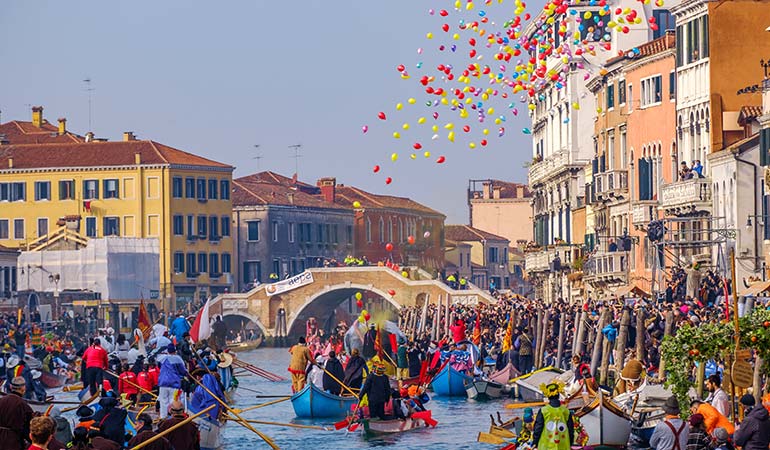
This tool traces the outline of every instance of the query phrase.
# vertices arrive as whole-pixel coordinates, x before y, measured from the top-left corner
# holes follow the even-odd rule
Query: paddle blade
[[[483,432],[479,432],[477,439],[478,442],[483,443],[497,445],[501,445],[506,443],[505,440],[497,436],[487,433]]]
[[[344,419],[344,420],[337,422],[334,424],[335,430],[339,430],[346,427],[350,424],[350,422],[349,418]]]
[[[351,424],[347,431],[351,432],[356,431],[357,427],[358,429],[359,423],[357,422],[352,424]]]
[[[500,450],[516,450],[516,445],[511,443],[501,448]]]

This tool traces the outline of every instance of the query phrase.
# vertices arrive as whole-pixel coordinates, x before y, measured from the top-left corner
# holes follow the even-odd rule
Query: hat
[[[218,367],[222,368],[226,368],[230,366],[231,365],[233,361],[233,356],[228,353],[221,353],[223,354],[219,355],[222,360],[218,363]]]
[[[713,436],[717,443],[720,444],[726,443],[729,437],[728,433],[725,428],[718,427],[720,428],[716,428],[713,432]]]
[[[742,405],[752,407],[756,404],[754,396],[750,394],[745,394],[741,397],[740,402]]]
[[[16,355],[14,354],[9,357],[6,366],[8,368],[12,368],[18,365],[20,361],[20,358]]]
[[[81,405],[75,412],[76,416],[82,419],[84,419],[92,416],[94,413],[93,409],[85,405]]]
[[[33,369],[31,372],[32,379],[38,379],[42,376],[42,372],[38,370]]]
[[[170,353],[176,353],[176,347],[172,342],[170,345],[169,343],[167,347],[166,348],[167,352]]]
[[[680,414],[680,407],[678,399],[674,396],[670,396],[665,402],[663,409],[666,414],[675,415]]]
[[[644,370],[643,366],[639,360],[635,359],[630,359],[623,368],[621,372],[621,378],[625,380],[629,380],[636,381],[640,379],[642,374]]]
[[[12,387],[15,388],[25,387],[26,386],[26,382],[24,378],[20,376],[19,376],[12,378],[11,383]]]
[[[99,401],[99,405],[103,407],[101,408],[107,409],[114,408],[118,403],[117,399],[113,397],[102,397]]]
[[[374,362],[372,368],[373,372],[377,375],[381,375],[385,373],[385,365],[379,362]]]
[[[697,413],[692,415],[691,415],[689,419],[689,422],[691,426],[696,427],[704,423],[704,417],[701,413]]]
[[[112,327],[108,327],[106,330],[106,332],[109,336],[110,335],[114,334],[114,329]]]
[[[533,421],[533,411],[531,407],[528,407],[524,409],[523,418],[523,422],[525,423],[529,423]]]
[[[543,382],[540,386],[541,391],[546,398],[558,398],[559,395],[564,393],[564,385],[561,381],[557,380],[553,380],[547,384]]]

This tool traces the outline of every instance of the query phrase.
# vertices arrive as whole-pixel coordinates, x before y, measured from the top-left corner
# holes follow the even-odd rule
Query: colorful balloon
[[[383,112],[379,112],[378,114],[378,118],[381,120],[386,120],[386,114]]]
[[[440,164],[444,163],[446,159],[445,156],[440,156],[437,160],[436,162],[439,164]]]
[[[365,133],[368,131],[368,127],[369,126],[365,125],[363,126],[362,127],[362,132]]]
[[[358,201],[354,201],[353,203],[353,207],[357,209],[361,207],[361,203]]]
[[[374,174],[375,173],[378,173],[380,171],[380,167],[379,165],[375,165],[373,169]]]
[[[407,237],[407,242],[412,245],[415,243],[415,237],[412,235],[411,235]]]
[[[387,291],[390,296],[395,296],[396,293],[395,290],[391,289]]]
[[[361,300],[357,300],[356,303],[357,308],[359,308],[359,309],[363,307],[363,302]]]
[[[355,295],[356,300],[361,300],[362,298],[362,293],[360,292],[356,292]]]
[[[428,239],[431,235],[430,231],[425,231],[423,235],[423,237],[427,239],[427,237]]]
[[[387,243],[385,247],[386,251],[391,252],[393,251],[394,247],[392,243]]]

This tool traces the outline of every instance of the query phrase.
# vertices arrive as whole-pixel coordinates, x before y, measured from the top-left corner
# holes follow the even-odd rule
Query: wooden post
[[[602,353],[600,373],[600,384],[607,385],[610,354],[612,350],[611,343],[609,339],[603,338]]]
[[[696,377],[695,385],[697,397],[699,399],[703,398],[703,391],[705,375],[705,362],[701,362],[697,364]]]
[[[665,315],[664,336],[670,336],[672,331],[673,325],[674,316],[672,311],[667,311]],[[659,377],[658,377],[661,381],[665,381],[665,360],[661,357],[660,361],[659,370]]]
[[[643,307],[638,310],[636,320],[636,356],[638,360],[644,364],[646,360],[646,353],[644,344],[646,331],[645,322],[646,311]]]
[[[753,391],[755,398],[756,405],[762,405],[762,383],[761,383],[763,359],[756,353],[754,364],[753,385]]]
[[[735,344],[734,353],[731,358],[728,359],[730,370],[730,375],[732,378],[732,362],[737,360],[738,352],[740,348],[740,336],[738,310],[738,304],[737,287],[735,261],[735,252],[734,248],[730,248],[730,255],[731,272],[732,286],[733,311]],[[735,423],[738,416],[736,412],[735,395],[736,397],[735,386],[731,379],[730,385],[731,389],[730,402],[731,400],[731,411],[733,419],[733,423]]]
[[[578,342],[576,352],[576,354],[582,354],[585,350],[585,337],[586,331],[587,311],[583,311],[580,316],[580,323],[578,327]]]
[[[434,324],[434,340],[438,340],[440,338],[442,327],[441,319],[443,302],[443,295],[440,294],[438,297],[438,301],[437,306],[435,311]]]
[[[449,334],[449,330],[451,318],[452,318],[450,313],[451,303],[451,297],[448,293],[447,296],[447,300],[445,310],[444,321],[445,329],[444,333],[447,335]]]
[[[567,314],[563,311],[559,313],[559,328],[557,348],[557,364],[561,369],[563,355],[565,334],[566,326],[566,320]]]
[[[607,307],[603,307],[600,318],[593,347],[591,362],[591,372],[595,377],[599,365],[604,336],[603,337],[602,330],[608,322],[611,313]]]
[[[572,346],[571,350],[573,355],[577,354],[577,346],[579,322],[580,315],[581,313],[579,308],[575,315],[573,325],[573,337]]]
[[[627,344],[630,319],[630,312],[628,307],[624,307],[622,313],[620,327],[615,348],[616,349],[615,364],[618,374],[621,371],[625,361],[625,356],[626,344]]]
[[[550,314],[548,310],[544,310],[543,314],[543,318],[541,328],[541,332],[539,340],[541,341],[539,359],[540,363],[540,367],[543,367],[544,358],[544,354],[547,349],[547,338],[549,334],[548,332],[549,330]]]
[[[534,332],[532,335],[536,341],[535,344],[533,359],[534,368],[538,369],[540,368],[539,363],[539,355],[541,354],[540,350],[542,343],[540,337],[543,319],[543,312],[541,308],[538,308],[537,312],[537,316],[535,320],[534,327]]]
[[[422,335],[424,331],[427,317],[427,312],[429,301],[429,294],[425,294],[425,296],[423,308],[420,320],[419,330],[419,334]]]

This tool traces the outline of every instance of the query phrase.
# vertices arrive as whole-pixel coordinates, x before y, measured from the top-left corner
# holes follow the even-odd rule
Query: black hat
[[[680,407],[679,402],[676,396],[670,396],[665,402],[663,409],[666,414],[675,415],[680,414]]]
[[[92,416],[94,413],[93,409],[85,405],[81,405],[75,412],[76,416],[82,419],[84,419]]]
[[[742,405],[752,407],[756,404],[754,396],[750,394],[745,394],[741,397],[740,402]]]

